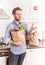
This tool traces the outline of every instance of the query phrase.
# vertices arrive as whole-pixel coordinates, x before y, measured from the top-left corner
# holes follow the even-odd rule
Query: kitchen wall
[[[12,18],[11,13],[13,8],[17,6],[20,6],[23,10],[23,17],[24,19],[33,21],[33,22],[37,21],[41,22],[39,21],[45,21],[45,12],[44,14],[45,10],[45,0],[10,0],[12,1],[8,0],[2,0],[2,2],[0,4],[0,8],[2,8],[8,13],[11,18]],[[36,11],[33,10],[33,6],[38,6],[38,10]]]
[[[3,32],[5,31],[6,27],[9,24],[9,21],[11,22],[13,20],[12,11],[13,8],[18,6],[21,7],[23,9],[23,20],[27,23],[28,23],[29,26],[30,26],[30,24],[32,24],[34,21],[35,25],[37,25],[38,28],[38,31],[39,31],[39,38],[42,39],[43,36],[42,36],[43,32],[42,31],[45,30],[44,26],[45,27],[45,13],[44,13],[45,12],[45,0],[12,0],[10,1],[10,0],[3,0],[0,2],[0,8],[3,8],[7,14],[9,15],[11,20],[9,20],[8,21],[7,20],[3,22],[2,21],[0,21],[0,32],[1,34],[0,34],[0,38],[1,36],[4,36],[4,33]],[[37,10],[35,10],[33,9],[34,6],[37,6],[38,7]],[[3,24],[1,25],[1,24]],[[4,31],[3,30],[4,30]],[[2,32],[3,31],[3,32]],[[3,35],[2,35],[3,34]]]
[[[9,20],[0,20],[0,37],[4,37],[5,32],[7,25],[11,22]]]

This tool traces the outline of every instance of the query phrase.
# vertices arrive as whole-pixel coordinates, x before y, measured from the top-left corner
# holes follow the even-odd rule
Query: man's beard
[[[21,19],[19,19],[15,18],[16,21],[21,21]]]

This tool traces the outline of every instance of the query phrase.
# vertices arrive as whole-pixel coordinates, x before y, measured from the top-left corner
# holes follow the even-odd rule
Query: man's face
[[[22,11],[21,10],[17,10],[14,15],[14,19],[17,21],[20,21],[22,18]]]

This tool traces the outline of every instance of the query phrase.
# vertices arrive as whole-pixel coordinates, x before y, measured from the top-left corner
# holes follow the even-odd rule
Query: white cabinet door
[[[23,65],[31,65],[29,64],[30,60],[30,51],[29,49],[26,51],[26,55],[24,60]]]
[[[6,65],[6,57],[0,57],[0,65]]]
[[[38,49],[27,49],[27,52],[24,60],[23,65],[45,65],[45,48],[40,48]]]

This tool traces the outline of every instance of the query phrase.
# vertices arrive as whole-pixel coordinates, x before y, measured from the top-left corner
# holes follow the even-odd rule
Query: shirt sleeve
[[[6,45],[11,38],[10,30],[10,26],[7,26],[4,37],[4,43],[6,43]]]

